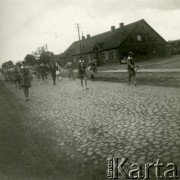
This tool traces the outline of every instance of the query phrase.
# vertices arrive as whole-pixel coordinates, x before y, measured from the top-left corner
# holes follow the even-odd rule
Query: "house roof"
[[[104,50],[111,49],[119,47],[130,34],[136,27],[139,23],[144,22],[147,24],[144,19],[138,21],[127,25],[120,28],[114,29],[113,31],[109,31],[104,33],[93,36],[80,41],[76,41],[70,45],[70,46],[63,54],[64,56],[68,56],[81,54],[80,48],[80,44],[81,42],[81,47],[83,52],[85,53],[89,53],[92,52],[95,46],[95,45],[99,48],[103,49]]]

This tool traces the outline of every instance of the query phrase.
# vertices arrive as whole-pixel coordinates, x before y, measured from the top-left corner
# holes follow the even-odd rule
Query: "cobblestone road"
[[[29,108],[32,119],[32,121],[26,123],[39,133],[48,135],[53,131],[52,140],[54,143],[54,149],[61,149],[72,159],[77,158],[82,161],[82,168],[90,159],[96,167],[103,163],[105,164],[107,157],[128,157],[131,162],[137,162],[141,163],[152,162],[156,162],[156,159],[160,159],[163,163],[172,162],[180,167],[180,88],[175,88],[148,86],[136,86],[117,83],[103,82],[89,82],[89,90],[83,90],[81,89],[79,80],[71,81],[64,78],[62,82],[57,82],[57,86],[53,86],[51,80],[46,84],[40,81],[34,80],[32,88],[30,90],[30,101],[24,103],[23,92],[7,83],[6,86],[11,89],[18,96],[19,100]]]

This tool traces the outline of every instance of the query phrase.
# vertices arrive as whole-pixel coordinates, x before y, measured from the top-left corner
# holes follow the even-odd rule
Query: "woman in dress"
[[[25,97],[26,102],[28,99],[29,101],[29,87],[31,87],[31,74],[29,68],[24,60],[22,63],[21,71],[22,75],[22,81],[21,85],[23,89]]]

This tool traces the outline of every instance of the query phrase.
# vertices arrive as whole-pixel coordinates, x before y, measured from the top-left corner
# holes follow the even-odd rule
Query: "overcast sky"
[[[120,22],[124,22],[125,25],[142,19],[145,19],[147,23],[151,25],[165,40],[171,40],[180,39],[180,0],[0,0],[0,65],[5,61],[10,60],[14,61],[23,60],[26,55],[37,49],[37,47],[47,44],[49,51],[52,51],[56,54],[62,53],[72,42],[77,40],[78,38],[76,23],[80,23],[80,31],[84,33],[84,35],[89,34],[92,36],[104,32],[109,31],[112,25],[118,27]]]

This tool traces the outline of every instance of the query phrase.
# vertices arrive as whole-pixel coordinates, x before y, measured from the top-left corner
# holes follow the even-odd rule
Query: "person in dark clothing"
[[[55,62],[52,62],[50,66],[51,75],[53,80],[53,85],[56,85],[56,72],[58,69],[58,68]]]
[[[17,72],[18,70],[17,75],[17,82],[20,90],[22,87],[21,86],[22,82],[22,78],[21,65],[18,65],[17,68]]]
[[[83,85],[83,80],[85,80],[85,85],[87,90],[88,89],[87,84],[87,76],[86,71],[87,67],[85,62],[82,57],[81,57],[79,61],[78,62],[78,71],[79,77],[81,80],[81,85],[84,90]]]
[[[15,86],[16,87],[17,87],[18,79],[18,68],[15,66],[14,65],[13,72],[13,79]]]
[[[43,64],[40,65],[40,69],[41,77],[44,83],[45,81],[47,84],[47,78],[48,70],[48,66],[47,65],[43,63]]]
[[[126,60],[127,64],[127,68],[129,77],[128,80],[128,84],[129,86],[132,77],[134,77],[134,85],[137,85],[136,78],[136,68],[135,70],[136,66],[135,68],[135,62],[133,57],[133,53],[131,52],[128,53],[127,62]]]
[[[29,87],[31,87],[31,75],[30,70],[25,61],[24,62],[23,60],[21,69],[22,77],[22,81],[21,86],[23,87],[24,95],[25,95],[25,99],[26,101],[29,100]]]

